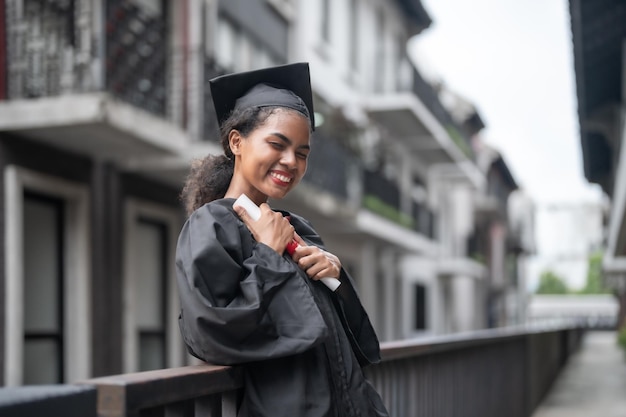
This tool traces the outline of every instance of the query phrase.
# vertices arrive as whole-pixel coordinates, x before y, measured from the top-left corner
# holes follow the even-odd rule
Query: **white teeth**
[[[275,173],[271,173],[272,176],[283,182],[290,182],[291,180],[291,178],[286,176]]]

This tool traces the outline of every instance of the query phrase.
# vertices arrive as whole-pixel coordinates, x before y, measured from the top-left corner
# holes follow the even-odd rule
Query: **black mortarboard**
[[[209,81],[213,100],[218,120],[220,126],[227,119],[234,108],[274,106],[288,107],[299,111],[310,118],[311,130],[315,128],[313,103],[309,69],[308,63],[295,63],[251,71],[224,75],[213,79]]]

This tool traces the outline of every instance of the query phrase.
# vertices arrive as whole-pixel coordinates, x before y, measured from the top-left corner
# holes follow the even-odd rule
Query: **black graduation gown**
[[[380,361],[379,342],[355,291],[352,279],[342,270],[340,287],[334,294],[320,282],[310,280],[288,255],[281,256],[267,246],[256,242],[247,228],[232,209],[233,199],[220,199],[207,204],[195,211],[186,222],[179,236],[176,259],[178,288],[181,302],[180,327],[183,338],[191,354],[209,363],[229,365],[244,365],[245,385],[239,416],[305,417],[358,416],[371,417],[388,415],[378,394],[364,377],[361,366]],[[293,214],[289,214],[296,231],[306,242],[323,248],[323,242],[305,219]]]

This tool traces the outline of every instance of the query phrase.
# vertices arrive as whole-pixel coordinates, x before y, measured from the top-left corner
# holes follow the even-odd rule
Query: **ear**
[[[228,138],[229,142],[229,146],[233,155],[237,155],[241,154],[241,147],[243,139],[239,131],[234,129],[230,131]]]

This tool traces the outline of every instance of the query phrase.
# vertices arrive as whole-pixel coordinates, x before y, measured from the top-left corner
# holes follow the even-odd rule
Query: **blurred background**
[[[623,1],[562,0],[549,2],[430,0],[229,0],[0,0],[0,232],[5,240],[0,273],[0,377],[5,385],[70,382],[95,376],[180,366],[190,362],[179,336],[174,254],[178,232],[186,219],[178,196],[192,159],[221,151],[207,80],[222,74],[299,61],[310,62],[317,121],[307,175],[287,199],[270,204],[306,216],[356,280],[361,299],[382,341],[396,341],[570,319],[594,329],[616,329],[626,315],[626,151],[624,147],[624,44],[626,7]]]

